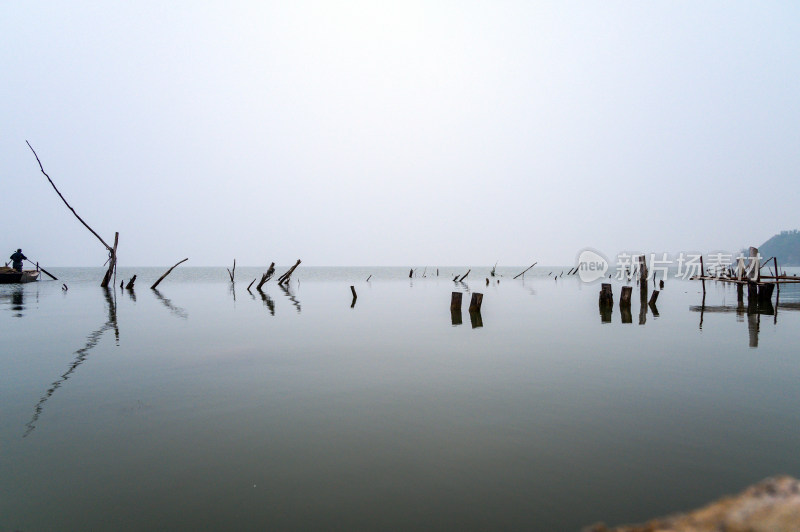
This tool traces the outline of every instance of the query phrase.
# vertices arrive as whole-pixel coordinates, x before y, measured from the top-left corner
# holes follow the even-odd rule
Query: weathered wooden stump
[[[460,292],[452,292],[451,297],[451,303],[450,307],[451,311],[456,310],[460,312],[462,307],[462,298],[463,294]]]
[[[601,286],[601,290],[599,294],[599,305],[613,305],[613,294],[612,287],[610,283],[603,283]]]
[[[133,275],[133,276],[129,281],[125,287],[125,288],[130,290],[133,289],[134,289],[134,284],[136,280],[137,276],[138,275]]]
[[[620,302],[620,306],[631,306],[632,286],[623,286],[621,289]]]
[[[451,307],[451,322],[453,326],[462,325],[463,322],[461,309],[452,309]]]
[[[664,282],[663,279],[659,281],[659,287],[662,291],[664,287]]]
[[[476,311],[480,312],[482,303],[483,294],[481,293],[473,292],[472,295],[470,304],[469,309],[470,312]]]

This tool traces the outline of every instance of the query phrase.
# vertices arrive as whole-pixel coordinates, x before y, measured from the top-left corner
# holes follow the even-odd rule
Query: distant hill
[[[776,256],[779,266],[800,266],[800,231],[796,230],[790,231],[783,231],[769,239],[758,248],[761,256],[765,259]]]

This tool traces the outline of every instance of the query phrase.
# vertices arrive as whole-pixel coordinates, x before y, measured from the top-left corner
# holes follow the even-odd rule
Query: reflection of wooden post
[[[775,285],[774,283],[766,283],[758,286],[758,300],[759,304],[764,304],[771,303],[771,299]]]
[[[610,283],[602,283],[599,297],[599,301],[600,305],[613,305],[613,296],[612,287]]]
[[[483,294],[474,292],[472,294],[469,310],[471,312],[475,311],[480,312],[482,301]]]
[[[659,291],[658,290],[654,290],[652,293],[651,297],[648,304],[651,305],[655,305],[659,295]]]
[[[610,323],[613,310],[613,305],[599,305],[599,310],[601,318],[601,323]]]
[[[473,329],[483,327],[482,318],[481,314],[479,310],[472,310],[471,308],[469,312],[470,316],[471,324]]]
[[[630,305],[620,306],[621,318],[621,323],[626,324],[632,324],[632,316],[631,309]]]
[[[624,305],[630,306],[631,304],[632,286],[623,286],[621,289],[620,302],[620,306],[626,306]]]
[[[461,311],[462,303],[462,292],[452,292],[451,297],[451,303],[450,307],[451,311]]]

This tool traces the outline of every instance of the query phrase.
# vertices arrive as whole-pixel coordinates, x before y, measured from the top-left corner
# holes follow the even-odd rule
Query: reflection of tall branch
[[[275,308],[274,301],[270,298],[271,297],[262,290],[258,290],[264,303],[268,308],[272,316],[276,315],[275,314]]]
[[[97,344],[104,333],[112,328],[115,332],[116,344],[119,345],[119,332],[116,311],[116,306],[108,288],[104,288],[105,298],[108,305],[108,320],[97,330],[91,333],[87,338],[86,345],[73,353],[77,356],[60,378],[53,382],[50,387],[35,406],[33,415],[31,419],[26,425],[27,429],[23,437],[29,435],[35,428],[38,420],[43,410],[44,404],[55,392],[75,371],[86,359],[89,353]]]
[[[278,285],[281,289],[293,304],[296,308],[298,313],[302,312],[301,311],[301,307],[299,301],[295,297],[288,285]]]
[[[165,306],[172,314],[187,320],[188,315],[184,309],[176,306],[172,304],[170,300],[162,295],[157,289],[153,289],[153,291],[156,296]]]

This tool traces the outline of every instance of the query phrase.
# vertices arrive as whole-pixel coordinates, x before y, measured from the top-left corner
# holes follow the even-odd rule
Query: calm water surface
[[[654,309],[642,309],[636,296],[629,317],[616,306],[609,317],[598,312],[598,284],[583,285],[574,277],[555,281],[546,274],[563,268],[536,268],[522,280],[510,279],[523,268],[506,269],[486,287],[487,268],[474,268],[463,285],[450,280],[467,268],[430,268],[410,280],[406,268],[300,268],[287,290],[269,282],[263,294],[245,289],[260,270],[240,267],[232,288],[224,268],[177,268],[155,292],[147,288],[164,269],[121,269],[117,280],[139,274],[136,292],[99,289],[100,269],[51,269],[61,280],[0,288],[0,530],[321,530],[334,528],[352,530],[577,530],[600,519],[608,523],[634,522],[699,505],[776,473],[800,474],[800,352],[800,291],[783,287],[778,307],[761,315],[738,311],[735,289],[709,283],[704,309],[699,283],[669,280]],[[466,291],[463,315],[449,313],[450,292]],[[480,317],[466,312],[471,290],[485,294]],[[359,297],[353,306],[349,285],[355,286]]]

